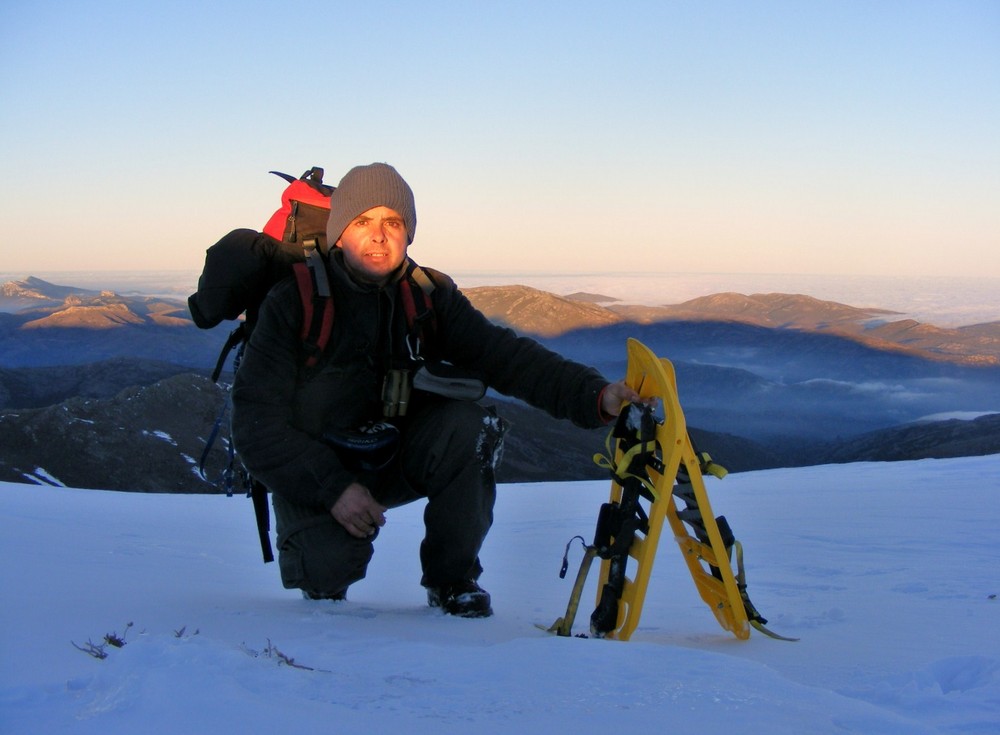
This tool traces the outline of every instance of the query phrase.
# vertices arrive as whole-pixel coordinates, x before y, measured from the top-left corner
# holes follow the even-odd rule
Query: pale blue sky
[[[708,2],[377,2],[186,2],[6,0],[0,7],[0,271],[200,269],[206,247],[237,226],[260,229],[277,204],[282,186],[270,169],[298,174],[313,165],[323,165],[333,183],[352,165],[384,159],[396,166],[416,191],[418,222],[413,258],[446,271],[566,272],[637,271],[1000,276],[1000,2]]]

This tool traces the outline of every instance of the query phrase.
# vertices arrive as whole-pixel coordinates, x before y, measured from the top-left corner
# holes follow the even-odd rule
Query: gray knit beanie
[[[408,243],[412,243],[416,225],[416,217],[413,193],[410,187],[393,167],[384,163],[373,163],[366,166],[358,166],[347,172],[331,195],[330,204],[330,213],[327,225],[327,243],[331,249],[340,238],[345,228],[361,213],[378,206],[389,207],[402,216],[407,233]]]

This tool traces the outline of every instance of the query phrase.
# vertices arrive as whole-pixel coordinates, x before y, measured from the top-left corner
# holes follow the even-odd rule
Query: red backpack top
[[[329,214],[330,200],[334,187],[323,184],[324,169],[314,166],[297,179],[287,174],[275,171],[269,172],[286,180],[289,184],[281,195],[281,206],[270,218],[262,231],[276,240],[292,243],[299,242],[304,247],[315,247],[325,252],[326,236],[326,225]]]

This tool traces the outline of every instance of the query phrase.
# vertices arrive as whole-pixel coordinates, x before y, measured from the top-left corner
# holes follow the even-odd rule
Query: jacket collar
[[[345,261],[343,251],[338,248],[333,248],[328,256],[329,270],[338,281],[355,291],[369,293],[393,287],[400,282],[415,265],[407,256],[401,265],[394,271],[386,285],[381,286],[357,279],[350,270]]]

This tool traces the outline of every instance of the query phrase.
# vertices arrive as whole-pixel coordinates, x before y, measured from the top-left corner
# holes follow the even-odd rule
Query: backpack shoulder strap
[[[436,287],[433,281],[427,273],[419,266],[415,264],[409,274],[410,278],[419,286],[428,300]]]
[[[229,354],[238,347],[241,351],[243,345],[247,339],[247,331],[245,322],[240,322],[230,333],[221,351],[214,369],[211,376],[212,382],[218,383],[220,377]],[[233,373],[237,369],[240,353],[239,351],[236,364],[234,364]]]
[[[431,295],[436,288],[434,283],[425,271],[411,261],[411,265],[400,285],[400,295],[408,328],[407,343],[411,356],[418,357],[422,355],[422,347],[436,330],[436,322]]]
[[[425,271],[418,266],[414,264],[409,270],[401,284],[400,292],[408,325],[412,331],[416,328],[425,330],[433,329],[434,315],[431,295],[436,288],[434,283]]]
[[[309,249],[305,262],[294,263],[293,268],[303,309],[303,319],[300,335],[306,356],[305,364],[308,368],[315,366],[319,360],[329,341],[332,330],[334,315],[334,306],[325,264],[317,249]]]

